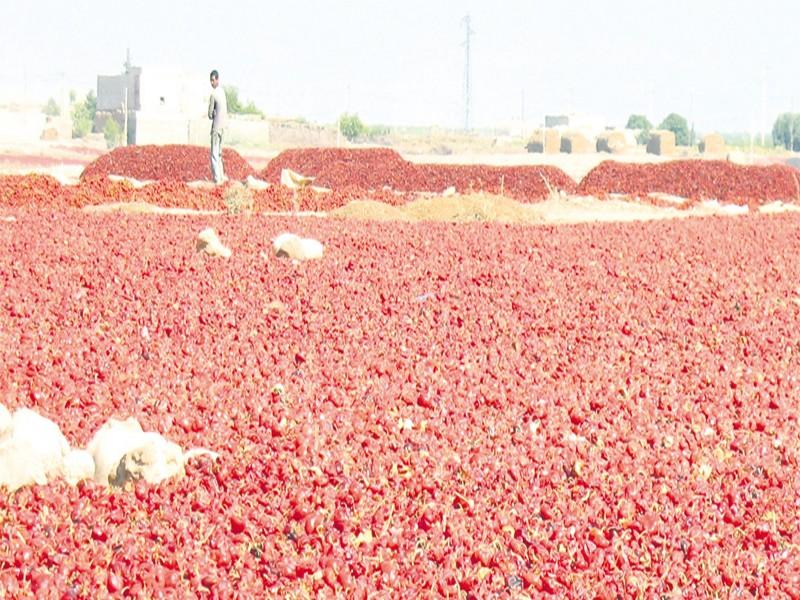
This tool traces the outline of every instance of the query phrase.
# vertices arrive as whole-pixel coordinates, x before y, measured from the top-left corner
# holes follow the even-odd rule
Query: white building
[[[127,144],[209,144],[210,122],[207,117],[208,101],[212,89],[209,82],[209,72],[190,72],[162,67],[139,67],[127,66],[123,74],[110,76],[97,76],[97,113],[94,125],[95,131],[102,131],[108,118],[115,118],[122,129],[127,128]],[[226,145],[232,143],[267,144],[270,139],[270,123],[259,117],[248,116],[240,118],[230,117],[225,134]]]
[[[605,118],[587,114],[575,113],[566,113],[568,114],[550,115],[546,115],[544,119],[544,124],[546,128],[554,128],[563,132],[567,131],[581,133],[590,139],[595,137],[599,134],[607,129],[607,123]]]
[[[97,114],[94,127],[101,131],[108,118],[115,118],[123,128],[127,126],[127,144],[150,144],[187,143],[192,137],[192,124],[206,123],[208,100],[211,90],[208,79],[208,73],[194,73],[159,67],[138,67],[128,66],[123,74],[110,76],[97,76]]]

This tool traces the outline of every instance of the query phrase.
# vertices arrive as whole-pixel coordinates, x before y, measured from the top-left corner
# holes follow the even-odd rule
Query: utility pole
[[[464,124],[464,128],[467,133],[470,129],[471,90],[470,70],[471,36],[475,33],[471,28],[471,18],[468,13],[462,20],[465,26],[465,41],[463,45],[465,49],[464,84],[465,117]]]
[[[761,146],[763,147],[765,144],[765,134],[764,130],[766,121],[766,68],[762,68],[762,78],[761,101]]]
[[[126,50],[126,59],[124,64],[125,70],[124,78],[123,95],[123,142],[126,147],[128,145],[129,119],[129,107],[128,96],[131,83],[130,78],[131,66],[130,49],[129,46]]]
[[[123,91],[123,134],[122,136],[124,145],[127,146],[128,144],[128,86],[126,81]]]

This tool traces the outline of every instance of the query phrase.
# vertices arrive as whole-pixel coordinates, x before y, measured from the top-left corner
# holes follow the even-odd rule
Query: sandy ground
[[[655,206],[629,199],[618,198],[601,200],[590,196],[555,196],[542,202],[532,204],[520,203],[508,198],[484,194],[421,198],[404,206],[396,207],[373,201],[356,201],[329,213],[330,217],[386,221],[396,220],[401,221],[491,222],[525,224],[570,224],[586,222],[629,222],[712,216],[734,216],[749,213],[746,207],[728,206],[713,202],[705,202],[688,209]],[[792,211],[800,211],[800,206],[777,203],[772,203],[761,208],[759,212],[771,214]]]
[[[394,206],[370,200],[354,201],[330,212],[263,212],[261,216],[287,216],[348,219],[388,222],[448,222],[455,223],[486,222],[529,225],[553,225],[592,222],[603,223],[644,221],[713,216],[735,216],[750,212],[744,207],[726,206],[711,201],[684,210],[670,207],[662,207],[620,198],[603,200],[584,196],[558,196],[539,203],[519,203],[509,198],[485,194],[432,196],[419,199],[402,206]],[[85,207],[84,211],[94,214],[106,214],[116,212],[127,214],[148,214],[181,216],[223,214],[225,211],[203,211],[190,209],[161,207],[142,202],[116,203]],[[800,206],[775,202],[759,208],[761,214],[774,214],[786,212],[800,212]]]
[[[107,151],[104,140],[101,144],[98,140],[60,140],[51,142],[45,141],[23,144],[0,144],[0,174],[20,174],[35,173],[48,174],[65,184],[73,184],[77,182],[85,166],[97,157]]]

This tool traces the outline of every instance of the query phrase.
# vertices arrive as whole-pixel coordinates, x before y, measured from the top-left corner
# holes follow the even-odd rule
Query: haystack
[[[529,153],[540,153],[555,154],[559,152],[561,147],[560,134],[558,130],[554,129],[535,130],[526,147]]]
[[[58,133],[57,128],[51,127],[44,128],[40,137],[41,140],[49,141],[53,141],[58,139]]]
[[[594,147],[588,138],[582,134],[577,132],[568,132],[561,138],[560,149],[562,153],[578,154],[589,153],[593,151]]]
[[[708,134],[703,137],[699,144],[699,152],[706,154],[724,154],[726,151],[726,145],[722,136],[718,134]]]
[[[665,156],[674,154],[676,147],[676,141],[674,132],[665,130],[657,130],[651,132],[651,135],[647,145],[647,153],[657,155],[661,155]]]
[[[624,133],[620,131],[607,131],[598,135],[596,143],[596,152],[617,153],[621,153],[625,151],[627,147],[627,141]]]

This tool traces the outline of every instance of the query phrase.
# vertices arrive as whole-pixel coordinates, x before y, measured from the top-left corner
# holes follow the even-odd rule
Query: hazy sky
[[[270,116],[302,116],[317,122],[331,122],[343,111],[357,112],[365,123],[463,125],[464,119],[465,14],[470,14],[474,33],[471,44],[472,122],[474,127],[522,119],[535,126],[545,115],[571,111],[600,116],[609,124],[623,125],[630,112],[644,113],[656,124],[673,110],[694,121],[698,130],[745,131],[771,125],[779,111],[800,110],[800,0],[564,0],[549,2],[538,0],[451,1],[417,0],[282,1],[217,0],[157,1],[32,0],[5,3],[0,41],[1,100],[23,96],[45,99],[68,86],[83,92],[95,86],[97,74],[118,74],[129,46],[133,64],[169,66],[198,72],[204,79],[212,67],[220,70],[222,83],[236,85],[244,99],[252,99]]]

